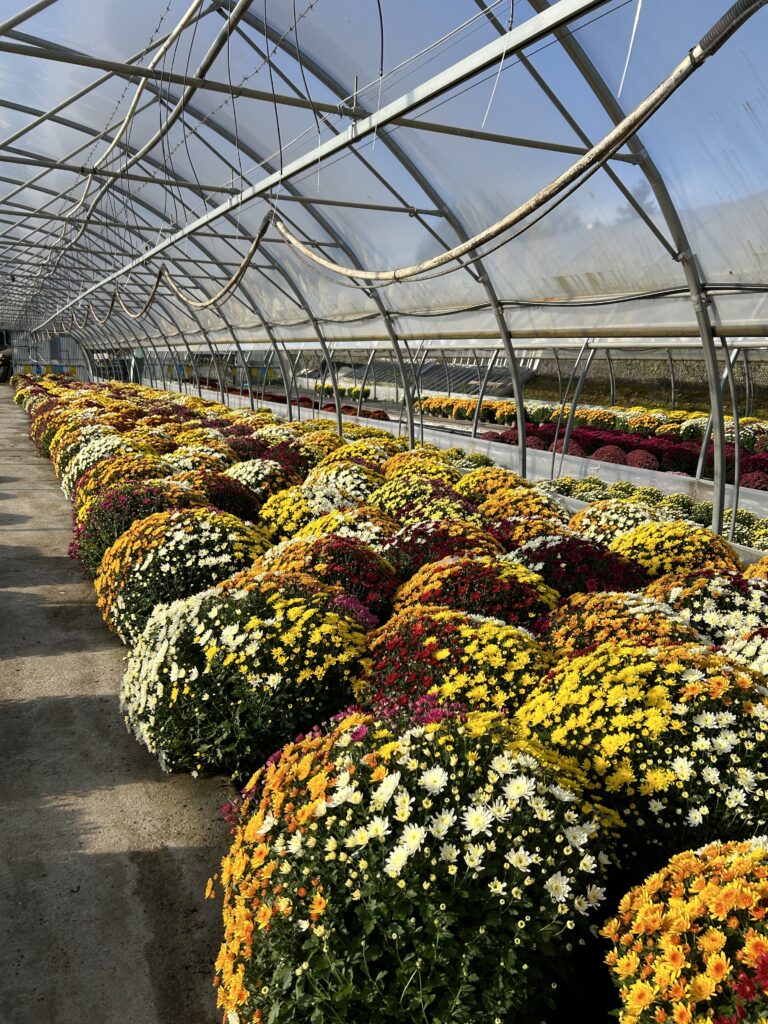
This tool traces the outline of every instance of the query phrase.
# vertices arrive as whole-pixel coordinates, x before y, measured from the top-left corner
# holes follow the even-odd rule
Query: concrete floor
[[[216,809],[230,795],[223,780],[162,775],[155,760],[125,732],[117,701],[125,651],[100,620],[91,586],[67,556],[72,516],[47,460],[40,457],[27,437],[27,416],[12,403],[10,387],[0,384],[0,1023],[14,1024],[213,1024],[218,1020],[211,980],[220,931],[218,906],[203,898],[206,879],[217,867],[227,842],[226,828]]]

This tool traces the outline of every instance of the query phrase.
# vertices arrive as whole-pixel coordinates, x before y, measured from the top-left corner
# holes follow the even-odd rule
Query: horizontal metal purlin
[[[27,210],[18,206],[18,204],[7,204],[7,209],[0,203],[0,210],[7,214],[11,211],[18,211],[20,219],[27,219],[50,220],[61,221],[65,220],[72,225],[81,225],[85,222],[83,218],[67,218],[65,214],[53,213],[52,212]],[[89,227],[112,228],[124,229],[126,225],[119,221],[91,219],[88,223]],[[163,230],[162,226],[139,225],[139,231],[156,234],[159,230]],[[130,229],[135,230],[133,224]]]
[[[239,195],[241,190],[231,186],[205,184],[181,179],[167,179],[141,174],[113,172],[78,165],[58,163],[43,157],[34,157],[7,155],[0,154],[0,163],[39,166],[47,169],[58,170],[85,176],[92,174],[98,177],[108,177],[167,186]],[[319,197],[296,196],[283,193],[280,197],[280,202],[292,202],[310,206],[314,205],[366,210],[401,214],[443,217],[442,212],[436,209],[361,202],[349,200]],[[27,216],[45,216],[31,213]],[[78,223],[74,219],[70,223]],[[268,196],[264,199],[273,199]]]
[[[221,261],[212,259],[176,256],[174,255],[172,259],[173,264],[191,264],[195,266],[204,266],[209,265],[221,268],[235,268],[240,266],[240,262],[234,261]],[[118,254],[114,250],[96,249],[86,246],[73,248],[71,252],[75,255],[115,258]],[[54,243],[24,242],[24,247],[46,251],[57,249]],[[136,273],[151,277],[156,274],[156,268],[152,266],[137,268]],[[270,264],[251,262],[248,269],[274,270],[274,265]],[[67,269],[76,270],[80,264],[68,264]],[[30,266],[34,264],[28,263],[23,266]]]
[[[0,52],[91,68],[129,79],[142,78],[163,83],[194,87],[200,90],[272,103],[276,100],[282,105],[318,110],[325,113],[342,114],[339,105],[317,103],[312,105],[306,100],[282,94],[276,97],[270,92],[192,76],[186,76],[162,70],[157,70],[88,55],[67,49],[52,48],[46,45],[46,40],[41,40],[34,45],[0,41]]]
[[[0,142],[0,149],[7,147],[19,138],[50,120],[55,122],[58,120],[55,115],[88,94],[111,78],[111,74],[107,73],[70,96],[47,111],[36,116],[31,123],[16,131]],[[49,191],[36,184],[48,172],[44,170],[29,181],[23,184],[15,183],[19,187],[6,198],[2,198],[0,202],[7,203],[11,197],[24,189],[36,189],[46,192]],[[12,33],[15,38],[26,42],[39,43],[36,37],[26,35],[22,33]],[[90,130],[86,133],[98,139],[113,129],[109,127],[101,132]],[[141,59],[151,49],[151,45],[135,53],[131,60]],[[199,13],[195,20],[198,21],[215,9],[214,5]],[[167,40],[168,36],[162,36],[153,41],[159,46]],[[64,53],[67,48],[55,46]],[[65,124],[67,119],[60,119]],[[55,192],[48,193],[55,197]],[[137,113],[144,109],[140,107]]]
[[[36,0],[38,1],[11,17],[0,23],[0,36],[7,34],[18,25],[28,20],[45,9],[53,5],[58,0]]]
[[[57,312],[62,312],[120,276],[252,199],[270,192],[285,178],[289,178],[315,165],[319,160],[344,150],[383,127],[397,117],[401,117],[496,64],[500,60],[513,56],[517,51],[551,34],[557,28],[605,4],[609,0],[560,0],[557,4],[476,51],[367,117],[350,125],[347,129],[287,164],[282,170],[269,175],[260,182],[193,221],[183,229],[71,300]],[[48,324],[59,313],[54,313],[33,329],[38,329]]]
[[[31,190],[38,191],[57,199],[60,195],[54,190],[41,185],[37,182],[32,180],[24,181],[17,178],[13,178],[6,176],[0,175],[0,182],[10,184],[18,187],[18,191]]]
[[[79,98],[86,94],[98,85],[112,77],[112,72],[99,78],[97,82],[91,84],[52,109],[47,114],[40,118],[30,126],[13,134],[7,139],[0,143],[0,148],[7,146],[13,141],[32,128],[37,123],[41,123]],[[19,39],[27,43],[40,44],[40,40],[33,36],[28,36],[22,33],[12,33],[14,39]],[[64,54],[71,54],[77,52],[53,43],[46,43],[49,48]],[[28,184],[29,188],[37,181],[50,171],[45,169],[39,173]],[[99,133],[89,130],[88,134],[93,136],[97,139],[102,137],[112,129],[108,128]],[[198,21],[212,10],[216,9],[214,5],[197,14],[195,21]],[[142,57],[150,47],[147,47],[130,59],[135,60]],[[158,45],[165,41],[165,36],[155,41]],[[145,108],[139,107],[137,113]]]
[[[575,348],[580,347],[585,337],[617,342],[639,340],[645,343],[658,339],[659,347],[668,347],[669,339],[689,340],[691,349],[702,349],[696,325],[676,325],[666,328],[651,328],[637,325],[626,327],[626,333],[613,327],[593,328],[573,327],[557,331],[510,330],[510,335],[517,341],[530,342],[529,348],[564,348],[572,341]],[[484,348],[492,344],[502,345],[498,332],[398,332],[398,339],[417,342],[424,341],[454,343],[488,342]],[[762,339],[755,347],[768,346],[768,322],[758,324],[724,324],[714,329],[715,336],[733,338]],[[357,333],[348,337],[338,337],[331,340],[340,347],[376,343],[389,345],[389,337],[383,334]],[[270,327],[277,333],[281,344],[317,345],[317,338],[312,335],[291,336],[290,326],[271,321]],[[564,345],[550,346],[545,342],[559,339]],[[392,310],[391,315],[399,318],[409,316]],[[330,322],[321,318],[319,322],[324,325]]]
[[[482,131],[474,129],[408,118],[397,118],[391,123],[407,128],[481,141],[485,141],[519,147],[582,156],[588,152],[588,148],[543,140],[538,140]],[[631,154],[616,153],[609,159],[634,164],[638,164],[638,158]]]
[[[57,162],[41,156],[18,156],[6,153],[0,155],[0,162],[21,165],[35,166],[72,173],[84,176],[93,175],[97,177],[115,178],[153,184],[190,188],[194,190],[215,191],[234,195],[239,194],[240,190],[232,186],[204,184],[199,184],[195,181],[190,182],[179,179],[166,179],[129,172],[112,171],[99,168],[95,169],[84,165],[77,165]]]
[[[378,212],[388,212],[404,214],[411,216],[417,215],[443,217],[443,213],[437,209],[361,202],[345,200],[287,194],[284,192],[279,195],[279,201],[295,203],[311,206],[315,205],[367,210]],[[266,195],[265,200],[273,200],[277,197]]]

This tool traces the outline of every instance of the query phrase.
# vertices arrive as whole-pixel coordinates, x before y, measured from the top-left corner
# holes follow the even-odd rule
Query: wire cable
[[[126,171],[150,151],[160,140],[163,135],[168,133],[181,116],[185,108],[198,89],[197,85],[189,85],[185,89],[181,99],[176,103],[161,132],[143,144],[139,150],[127,159],[119,170]],[[55,260],[53,270],[57,267],[64,252],[83,236],[98,204],[111,187],[111,180],[108,180],[97,192],[86,211],[83,223],[76,235],[59,254]],[[222,31],[218,35],[198,67],[195,78],[205,77],[211,65],[226,42],[226,32]],[[236,24],[246,12],[251,0],[238,0],[227,21]],[[174,40],[180,30],[178,25],[171,35]],[[194,0],[193,6],[202,2],[202,0]],[[169,45],[167,40],[163,45],[166,50]],[[228,23],[226,31],[230,30]]]
[[[376,0],[379,24],[380,42],[378,84],[378,89],[376,109],[380,109],[381,105],[382,86],[384,74],[384,21],[381,0]],[[378,125],[374,128],[372,150],[376,148],[375,147],[378,131]]]
[[[284,170],[283,163],[283,149],[279,114],[275,90],[268,31],[268,0],[264,0],[264,38],[266,59],[273,98],[273,106],[277,135],[280,178],[275,197],[273,201],[272,216],[273,221],[277,214],[279,198]]]
[[[103,318],[97,319],[90,302],[86,308],[85,315],[82,323],[78,322],[75,312],[71,313],[67,327],[59,323],[58,333],[68,333],[74,327],[78,330],[83,330],[90,314],[101,326],[105,325],[112,315],[116,302],[120,306],[124,314],[134,321],[144,317],[155,300],[161,284],[165,282],[176,297],[192,309],[203,310],[218,304],[228,297],[239,285],[256,253],[270,225],[270,216],[267,215],[237,269],[223,285],[216,294],[204,300],[194,299],[177,284],[164,263],[157,270],[153,284],[144,303],[138,311],[131,311],[122,296],[123,284],[115,287],[107,312]]]
[[[642,7],[643,0],[637,0],[637,6],[632,30],[627,54],[620,82],[617,93],[617,99],[620,99],[622,93],[626,78],[634,45]]]
[[[306,76],[301,48],[296,7],[296,0],[293,0],[293,27],[298,63],[306,97],[311,107],[315,123],[317,136],[317,145],[320,146],[321,140],[321,134],[320,123],[316,109],[312,100]],[[320,188],[320,169],[321,161],[318,156],[317,169],[317,191],[319,194]]]
[[[240,266],[215,295],[203,301],[195,300],[182,291],[165,268],[161,268],[168,284],[174,294],[189,306],[197,310],[206,309],[221,302],[239,285],[264,237],[270,224],[270,218],[268,214],[263,220],[259,230],[242,260]]]
[[[482,122],[481,127],[484,128],[488,118],[491,109],[507,54],[507,45],[505,43],[498,69]],[[506,30],[507,36],[513,27],[514,19],[514,0],[510,0],[510,10]]]

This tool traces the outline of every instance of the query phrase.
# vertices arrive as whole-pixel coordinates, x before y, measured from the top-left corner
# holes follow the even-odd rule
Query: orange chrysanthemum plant
[[[621,994],[620,1024],[693,1024],[699,1022],[759,1024],[768,1018],[768,926],[765,919],[768,900],[768,839],[760,837],[741,842],[715,843],[695,852],[687,851],[672,858],[664,868],[633,889],[621,901],[617,916],[607,922],[601,933],[614,944],[606,959]]]

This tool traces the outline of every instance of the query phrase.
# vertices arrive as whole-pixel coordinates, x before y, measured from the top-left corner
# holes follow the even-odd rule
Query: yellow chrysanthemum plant
[[[765,919],[768,902],[768,838],[761,835],[741,841],[715,842],[701,849],[678,853],[665,866],[629,892],[619,903],[618,913],[605,924],[601,934],[613,944],[606,959],[621,999],[620,1024],[705,1024],[762,1023],[768,1019],[768,926]]]
[[[331,510],[316,510],[310,503],[308,494],[302,486],[296,485],[280,491],[267,498],[261,510],[260,521],[273,543],[292,538],[300,529],[319,516]]]
[[[194,508],[159,512],[134,522],[104,554],[95,581],[99,609],[110,628],[127,644],[135,642],[156,605],[194,594],[251,565],[270,545],[264,530],[232,515],[214,509]]]
[[[685,520],[677,520],[669,522],[646,522],[616,538],[610,545],[611,550],[642,565],[652,577],[656,577],[671,573],[691,572],[695,570],[714,570],[737,571],[741,569],[741,563],[735,551],[724,538],[703,527],[697,526]]]
[[[400,611],[370,636],[367,668],[355,685],[355,695],[364,707],[386,707],[390,715],[428,694],[441,707],[457,702],[478,711],[512,711],[519,707],[552,667],[554,658],[534,636],[524,629],[493,619],[435,606],[413,606]]]
[[[355,508],[363,503],[368,503],[368,497],[377,494],[380,478],[376,471],[351,463],[338,462],[312,471],[304,484],[284,489],[274,494],[266,500],[261,510],[260,519],[275,543],[292,538],[309,524],[321,517]]]
[[[463,498],[452,488],[443,482],[417,477],[401,477],[388,481],[369,496],[366,503],[382,511],[405,525],[428,519],[435,521],[458,520],[482,527],[488,526],[488,522],[472,503]]]
[[[358,459],[375,466],[382,467],[390,457],[401,449],[396,438],[390,435],[380,436],[376,435],[372,437],[361,437],[352,440],[326,455],[318,465],[323,466],[331,465],[337,462]]]
[[[389,1023],[424,1020],[457,1024],[493,1024],[498,1021],[549,1019],[574,946],[584,940],[591,916],[603,899],[602,877],[605,860],[600,825],[570,789],[531,755],[515,747],[504,718],[494,714],[455,715],[425,704],[407,727],[392,728],[391,721],[352,711],[284,748],[248,783],[230,851],[208,893],[223,892],[224,936],[216,967],[219,1005],[228,1024],[286,1024],[305,1019],[309,1006],[315,1024],[375,1020]]]
[[[453,466],[444,452],[439,451],[430,454],[424,448],[392,455],[382,467],[387,480],[394,480],[404,478],[420,478],[441,481],[453,487],[461,478],[461,473]]]
[[[128,441],[142,448],[150,448],[159,455],[171,453],[177,447],[177,443],[166,430],[159,426],[154,426],[141,422],[124,435]]]
[[[479,507],[480,511],[489,519],[494,521],[509,518],[525,518],[548,519],[561,524],[567,523],[568,515],[562,505],[554,498],[530,486],[514,486],[508,488],[495,490]]]
[[[318,462],[328,454],[342,446],[345,442],[336,434],[330,431],[333,429],[321,429],[308,430],[301,431],[301,444],[313,457],[315,462]],[[296,425],[297,429],[301,427],[300,423]]]
[[[340,537],[359,539],[379,552],[398,532],[400,526],[395,519],[375,508],[362,504],[351,508],[333,511],[310,521],[295,534],[295,539],[315,539],[333,534]]]
[[[479,505],[499,491],[509,490],[520,487],[528,487],[532,486],[527,480],[510,470],[497,466],[490,466],[477,468],[464,475],[454,488],[463,497],[475,504]]]
[[[674,852],[713,838],[744,838],[763,825],[768,809],[768,711],[761,677],[704,647],[690,644],[649,647],[620,641],[604,643],[588,653],[561,660],[525,700],[515,716],[523,734],[577,764],[585,774],[586,793],[615,811],[624,821],[620,860],[643,867],[658,863],[658,851]]]
[[[768,580],[768,555],[761,558],[756,562],[748,566],[744,572],[745,578],[752,579]]]
[[[122,686],[121,705],[127,725],[167,771],[221,771],[244,778],[282,744],[344,706],[352,699],[352,683],[359,673],[366,653],[366,611],[340,589],[302,576],[284,577],[241,574],[243,586],[223,586],[154,608],[132,652]]]

